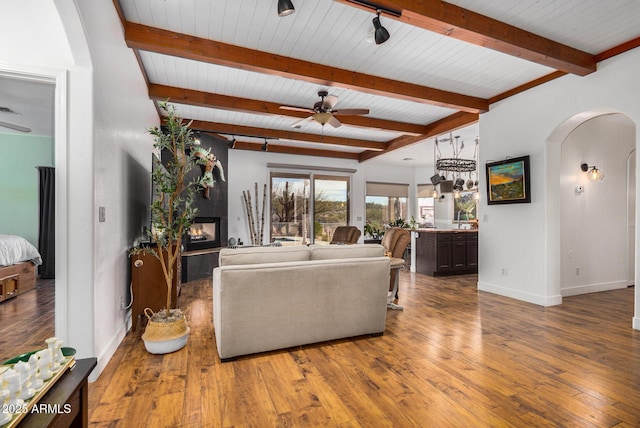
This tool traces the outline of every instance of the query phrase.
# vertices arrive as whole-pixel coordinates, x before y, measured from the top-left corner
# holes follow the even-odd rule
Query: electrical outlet
[[[502,268],[501,271],[501,275],[503,276],[507,276],[508,273],[506,268]]]
[[[575,273],[576,275],[580,275],[580,267],[576,267],[575,269]]]

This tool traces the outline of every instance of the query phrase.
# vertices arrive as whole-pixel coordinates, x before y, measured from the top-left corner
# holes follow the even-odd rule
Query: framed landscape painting
[[[521,157],[511,158],[506,160],[487,163],[486,166],[488,205],[496,204],[531,203],[529,168],[529,155]]]

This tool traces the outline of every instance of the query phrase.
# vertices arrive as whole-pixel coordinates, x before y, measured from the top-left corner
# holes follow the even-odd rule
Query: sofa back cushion
[[[311,260],[347,259],[354,258],[363,258],[384,256],[384,247],[378,244],[355,244],[353,245],[312,245],[309,247],[311,250]]]
[[[236,248],[226,248],[221,250],[219,256],[219,266],[242,265],[267,263],[299,261],[306,261],[310,259],[310,249],[306,246],[286,246],[282,247],[258,247]]]

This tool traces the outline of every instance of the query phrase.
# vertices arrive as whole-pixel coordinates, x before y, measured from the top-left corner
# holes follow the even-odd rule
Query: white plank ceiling
[[[121,9],[125,25],[136,24],[280,56],[357,73],[488,100],[554,72],[555,68],[485,47],[412,25],[405,20],[405,10],[415,10],[421,2],[438,6],[439,1],[381,0],[375,3],[403,11],[403,18],[396,18],[383,12],[380,19],[392,37],[380,46],[370,42],[375,10],[359,7],[343,0],[292,0],[296,10],[291,16],[277,17],[277,0],[115,0],[114,4]],[[457,106],[409,99],[405,96],[359,90],[347,82],[334,81],[331,72],[313,80],[255,69],[251,66],[203,61],[177,48],[170,53],[137,47],[125,30],[125,39],[136,51],[149,84],[194,91],[204,96],[214,94],[283,105],[311,108],[319,99],[317,92],[322,88],[339,98],[336,109],[366,108],[370,111],[365,117],[424,126],[447,119],[460,110]],[[392,143],[417,133],[346,124],[337,128],[310,121],[298,129],[291,127],[302,117],[290,116],[287,111],[265,114],[247,110],[235,111],[218,106],[173,99],[176,109],[183,117],[212,124],[209,130],[224,129],[220,134],[230,139],[235,135],[250,146],[240,148],[255,149],[264,138],[256,129],[270,130],[269,135],[283,135],[270,139],[269,145],[290,148],[340,151],[352,157],[360,153],[359,161],[402,163],[412,157],[414,165],[432,163],[434,133],[425,133],[422,139],[414,137],[406,147]],[[514,2],[510,0],[452,0],[448,3],[522,29],[593,56],[639,37],[640,0],[543,0]],[[372,155],[366,148],[326,142],[328,136],[388,144],[389,148]],[[478,134],[477,124],[469,121],[455,133],[471,143]],[[296,133],[317,135],[317,141],[296,140]],[[394,91],[393,84],[376,89]],[[446,127],[436,130],[442,135],[449,135]],[[204,56],[218,54],[212,47]],[[452,122],[451,128],[460,128],[460,123]],[[286,58],[280,64],[287,68]],[[251,126],[252,132],[242,132]]]

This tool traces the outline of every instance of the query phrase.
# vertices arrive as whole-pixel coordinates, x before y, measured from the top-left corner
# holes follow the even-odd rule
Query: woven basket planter
[[[170,311],[171,316],[170,320],[166,318],[166,311],[162,311],[155,313],[148,307],[145,311],[148,321],[145,331],[142,336],[147,351],[153,354],[164,354],[174,352],[183,348],[186,344],[190,330],[186,322],[184,315],[180,310],[174,309]]]

